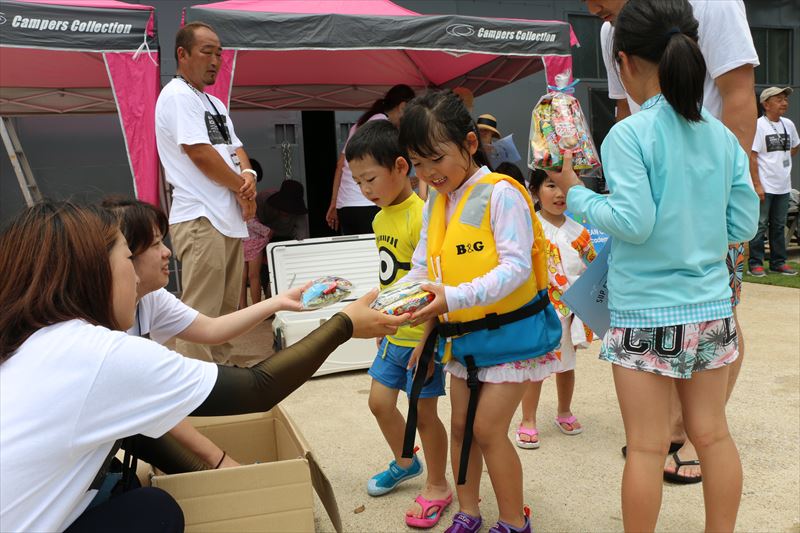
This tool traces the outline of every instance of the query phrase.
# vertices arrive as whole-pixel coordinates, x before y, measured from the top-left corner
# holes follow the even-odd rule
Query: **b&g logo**
[[[475,243],[459,244],[456,245],[457,255],[461,255],[469,253],[478,252],[482,251],[484,249],[484,245],[482,241],[476,241]]]

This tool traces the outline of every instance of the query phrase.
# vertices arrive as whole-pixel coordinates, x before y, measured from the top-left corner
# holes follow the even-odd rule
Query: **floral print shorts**
[[[649,372],[674,378],[690,379],[694,372],[718,368],[732,363],[738,356],[738,344],[734,320],[729,317],[724,319],[670,326],[645,328],[611,328],[606,332],[600,352],[599,358],[627,368]]]

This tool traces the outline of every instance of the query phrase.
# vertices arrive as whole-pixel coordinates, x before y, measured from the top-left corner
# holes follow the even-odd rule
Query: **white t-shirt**
[[[0,365],[0,531],[63,531],[84,511],[96,494],[96,490],[88,490],[117,439],[137,434],[156,438],[167,432],[197,408],[207,398],[217,379],[217,365],[184,357],[153,342],[74,319],[43,328],[30,336],[14,355]]]
[[[188,306],[165,289],[161,288],[146,295],[139,301],[137,308],[137,316],[133,327],[128,330],[128,334],[138,336],[148,335],[150,339],[160,344],[164,343],[189,327],[199,314],[200,312]]]
[[[800,143],[797,130],[791,120],[781,117],[778,122],[772,122],[765,115],[758,119],[752,150],[757,153],[757,161],[760,181],[765,193],[776,194],[784,194],[791,191],[791,175],[792,162],[790,149],[797,147]]]
[[[339,209],[346,207],[371,206],[375,205],[361,193],[360,189],[354,180],[349,166],[345,157],[343,166],[339,189],[336,202],[336,208]],[[369,118],[367,122],[374,120],[389,120],[386,114],[379,113]],[[357,127],[354,125],[349,131],[347,140],[348,142],[355,132]],[[342,150],[343,156],[347,145],[347,141]]]
[[[747,20],[745,6],[742,0],[689,0],[699,24],[698,29],[698,44],[706,63],[707,70],[704,86],[704,96],[703,105],[715,118],[720,118],[722,110],[722,99],[714,79],[745,64],[759,65],[758,56],[755,49]],[[640,107],[627,94],[619,77],[618,66],[613,57],[613,26],[606,21],[601,28],[601,42],[602,54],[607,73],[609,97],[616,100],[627,98],[632,113],[638,112]]]
[[[244,238],[248,236],[246,225],[234,192],[210,179],[195,165],[180,145],[211,144],[232,170],[239,174],[239,168],[235,165],[231,156],[242,144],[235,133],[232,122],[223,103],[215,97],[206,93],[201,96],[185,81],[176,77],[163,88],[158,98],[155,111],[157,148],[168,181],[174,188],[169,220],[170,224],[188,221],[206,217],[219,232],[229,237]],[[216,115],[215,109],[225,120],[231,143],[227,145],[214,119]]]

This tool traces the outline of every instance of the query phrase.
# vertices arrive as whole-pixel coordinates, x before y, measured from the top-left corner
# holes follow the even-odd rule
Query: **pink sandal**
[[[576,428],[574,426],[575,422],[577,422],[577,418],[573,415],[568,417],[564,417],[556,416],[554,420],[555,424],[561,432],[567,435],[576,435],[582,433],[583,429],[582,427]],[[574,427],[572,430],[566,430],[562,424],[568,424]]]
[[[535,428],[531,429],[523,427],[521,423],[516,432],[515,441],[516,445],[520,448],[525,449],[538,449],[540,446],[540,442],[538,439],[538,429]],[[523,441],[520,436],[524,434],[530,438],[537,437],[537,441]]]
[[[416,497],[415,502],[421,506],[422,510],[421,517],[405,515],[405,521],[408,526],[416,528],[426,529],[434,527],[438,522],[446,509],[452,501],[452,492],[446,499],[434,500],[428,500],[420,494]]]

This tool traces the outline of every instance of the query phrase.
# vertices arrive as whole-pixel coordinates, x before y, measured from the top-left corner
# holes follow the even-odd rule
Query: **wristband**
[[[249,169],[244,169],[240,172],[245,173],[247,173],[251,174],[256,180],[258,177],[258,175],[256,171],[248,168]]]

